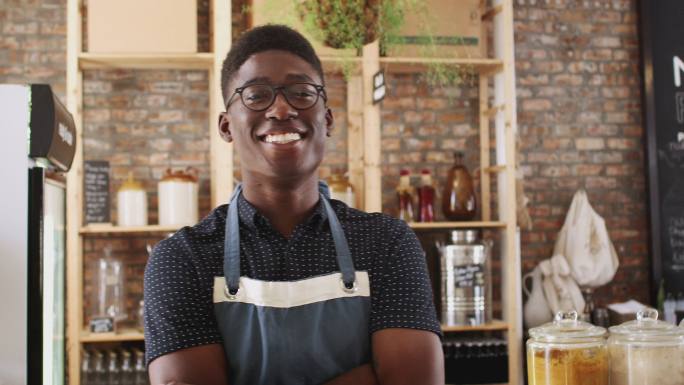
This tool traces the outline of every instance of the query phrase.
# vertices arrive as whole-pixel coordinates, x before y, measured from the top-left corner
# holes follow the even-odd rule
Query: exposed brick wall
[[[637,15],[636,0],[587,1],[571,0],[540,1],[516,0],[515,5],[516,56],[518,103],[518,119],[521,143],[521,161],[524,168],[534,230],[523,232],[522,248],[524,271],[529,270],[538,260],[550,257],[554,243],[575,189],[586,188],[592,206],[604,219],[622,264],[612,284],[598,290],[597,300],[599,304],[633,298],[648,300],[647,215],[643,160]]]
[[[46,0],[42,1],[32,0],[0,0],[0,83],[44,83],[51,84],[57,95],[64,101],[66,79],[66,0]]]

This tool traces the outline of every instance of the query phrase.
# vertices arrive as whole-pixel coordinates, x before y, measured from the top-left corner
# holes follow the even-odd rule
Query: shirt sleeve
[[[431,331],[442,337],[441,327],[437,317],[433,299],[432,287],[427,269],[425,255],[415,234],[404,221],[397,221],[397,225],[390,240],[389,251],[380,263],[371,304],[371,332],[387,328],[410,328]]]
[[[177,239],[178,233],[173,237],[162,241],[154,248],[145,270],[144,281],[144,316],[146,359],[147,365],[157,357],[182,349],[222,342],[213,313],[212,290],[201,284],[197,271],[190,261],[189,251],[182,240]]]

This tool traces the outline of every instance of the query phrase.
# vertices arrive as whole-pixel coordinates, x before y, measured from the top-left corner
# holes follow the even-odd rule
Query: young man
[[[328,199],[318,180],[318,171],[333,124],[333,115],[327,104],[322,65],[308,41],[298,33],[284,26],[264,26],[247,31],[233,46],[224,63],[221,83],[227,110],[219,116],[219,133],[228,142],[233,142],[241,157],[242,181],[228,205],[219,206],[194,227],[186,227],[156,246],[145,271],[145,331],[147,359],[152,384],[183,383],[202,385],[285,384],[443,384],[443,357],[439,337],[441,328],[436,318],[425,260],[417,238],[404,222],[379,213],[369,214],[347,207],[343,202]]]

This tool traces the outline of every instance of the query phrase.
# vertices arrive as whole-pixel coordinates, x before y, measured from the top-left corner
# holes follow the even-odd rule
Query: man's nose
[[[266,117],[270,119],[283,120],[291,119],[298,116],[298,112],[287,101],[285,97],[281,92],[277,92],[273,104],[266,110]]]

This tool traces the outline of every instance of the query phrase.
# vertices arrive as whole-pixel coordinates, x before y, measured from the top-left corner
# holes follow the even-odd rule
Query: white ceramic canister
[[[173,171],[169,168],[158,184],[159,220],[159,224],[163,226],[178,226],[193,225],[197,223],[198,219],[198,195],[197,170],[189,166],[186,170]]]
[[[133,179],[132,173],[129,173],[128,180],[124,182],[117,192],[117,222],[118,226],[145,226],[148,224],[147,211],[147,199],[146,192],[140,183]]]

